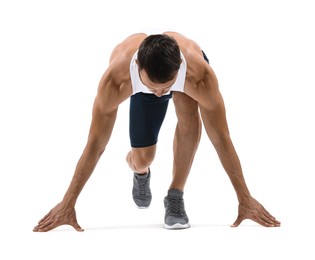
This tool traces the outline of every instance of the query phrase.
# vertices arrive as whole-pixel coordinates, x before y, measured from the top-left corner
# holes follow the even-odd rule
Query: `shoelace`
[[[149,178],[139,178],[138,180],[139,188],[139,192],[140,196],[145,196],[146,194],[146,186],[148,179]]]
[[[171,213],[179,214],[183,214],[183,200],[182,198],[174,197],[168,197],[168,206]]]

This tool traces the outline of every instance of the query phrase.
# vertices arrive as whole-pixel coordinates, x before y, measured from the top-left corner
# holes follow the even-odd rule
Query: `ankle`
[[[134,172],[135,174],[140,175],[145,175],[149,173],[150,172],[150,168],[146,168],[148,169],[142,171],[136,172]]]

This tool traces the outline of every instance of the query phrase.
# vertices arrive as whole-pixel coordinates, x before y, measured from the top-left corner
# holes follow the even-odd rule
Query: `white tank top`
[[[138,50],[136,52],[131,60],[130,65],[130,74],[133,91],[133,95],[140,92],[144,93],[153,94],[155,94],[147,88],[142,82],[140,78],[139,73],[138,66],[136,62]],[[187,66],[186,61],[182,53],[181,52],[181,56],[182,62],[179,69],[175,83],[172,85],[168,93],[163,94],[165,95],[169,94],[173,91],[184,92],[184,87],[186,74]]]

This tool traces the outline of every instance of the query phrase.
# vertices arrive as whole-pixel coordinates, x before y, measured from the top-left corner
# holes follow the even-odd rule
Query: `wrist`
[[[62,201],[62,205],[63,203],[66,207],[70,207],[74,208],[77,199],[78,198],[69,196],[66,194],[63,199]]]
[[[239,194],[237,195],[239,203],[241,204],[246,201],[248,201],[249,198],[251,198],[251,196],[249,192],[247,192],[245,193]]]

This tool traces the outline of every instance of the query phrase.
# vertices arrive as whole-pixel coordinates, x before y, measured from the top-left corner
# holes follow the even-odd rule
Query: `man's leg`
[[[174,152],[173,175],[173,180],[169,188],[174,188],[183,191],[188,176],[192,165],[193,160],[199,144],[201,135],[202,126],[199,111],[198,103],[187,95],[183,93],[177,92],[173,92],[173,100],[175,107],[178,120],[174,140],[173,148]],[[205,60],[209,63],[209,61],[205,53],[202,51],[203,56]]]
[[[201,133],[201,126],[202,128],[198,107],[198,103],[194,100],[185,94],[177,92],[178,93],[173,93],[173,100],[175,105],[176,113],[178,120],[175,133],[173,147],[174,154],[173,171],[173,179],[170,188],[174,188],[183,191],[188,176],[191,168],[194,157],[200,141]]]
[[[173,147],[174,152],[173,175],[173,179],[167,194],[164,200],[165,212],[165,223],[164,227],[168,229],[181,229],[190,227],[189,220],[185,210],[183,195],[184,187],[191,168],[194,157],[199,144],[201,133],[201,122],[197,102],[192,99],[185,94],[177,92],[179,93],[173,93],[173,99],[175,106],[178,122],[176,128]]]
[[[149,166],[150,166],[154,159],[156,151],[156,144],[158,140],[158,135],[167,110],[169,100],[172,96],[172,94],[161,96],[163,97],[158,97],[152,94],[137,93],[130,98],[130,138],[132,149],[127,155],[126,161],[134,173],[132,195],[137,206],[141,208],[145,208],[149,206],[151,202],[152,196],[150,188],[150,180],[151,174]]]

